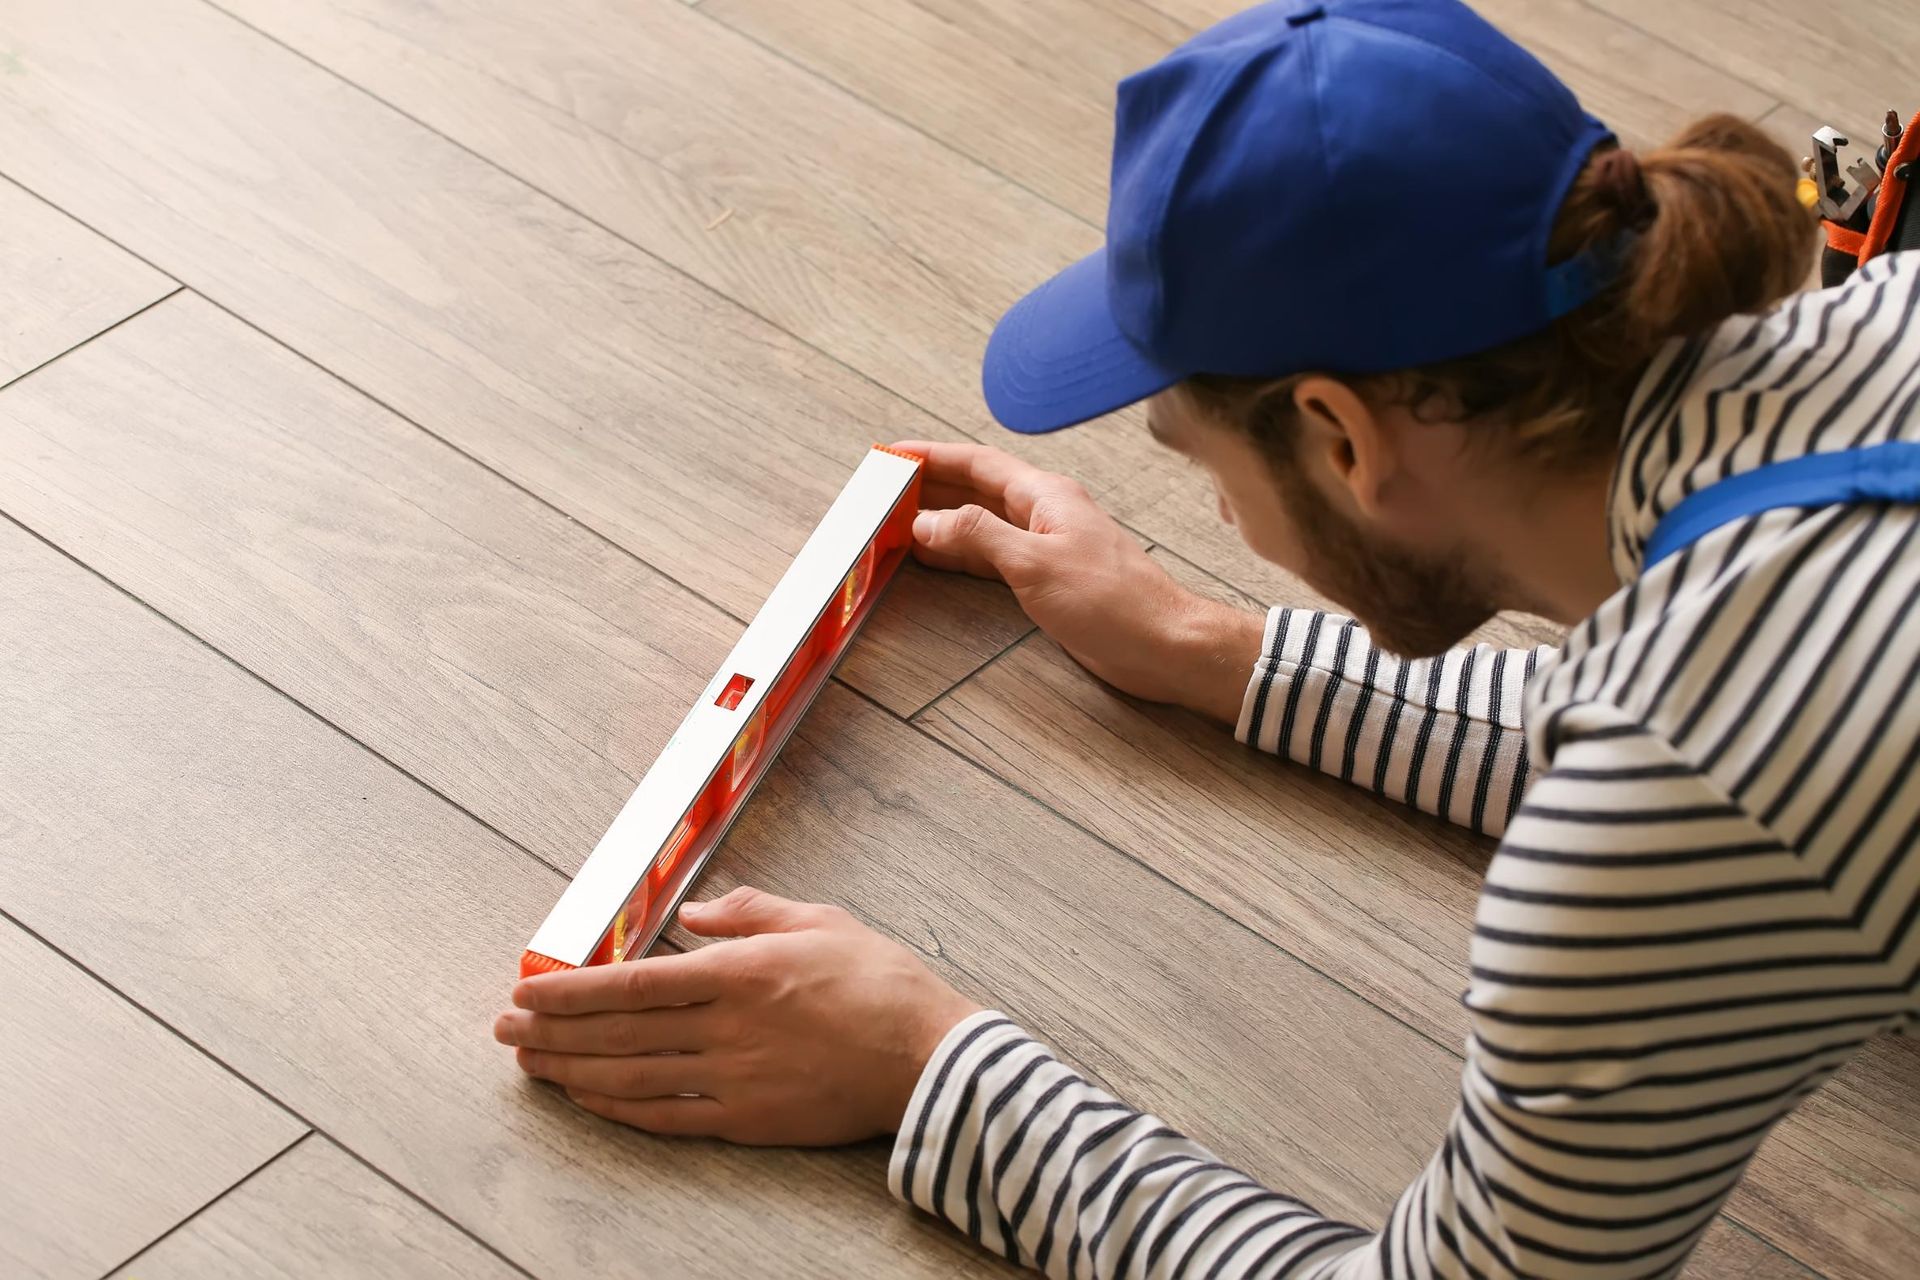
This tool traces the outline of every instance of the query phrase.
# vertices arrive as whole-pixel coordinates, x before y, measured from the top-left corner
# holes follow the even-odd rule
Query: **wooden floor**
[[[9,0],[0,6],[0,1046],[0,1273],[9,1276],[961,1276],[997,1268],[885,1194],[883,1147],[806,1154],[654,1140],[586,1117],[521,1078],[487,1033],[525,941],[869,443],[908,436],[1013,442],[984,415],[976,363],[994,317],[1027,287],[1100,242],[1113,82],[1236,5],[1231,0]],[[1427,1157],[1455,1096],[1467,935],[1484,844],[1245,750],[1187,716],[1119,699],[1076,669],[995,587],[909,570],[726,844],[711,880],[838,902],[921,950],[955,984],[1008,1010],[1109,1086],[1323,1210],[1375,1222]],[[1887,106],[1920,107],[1920,8],[1864,0],[1484,0],[1637,145],[1710,108],[1741,112],[1800,144],[1816,122],[1860,130]],[[1920,1051],[1877,1045],[1770,1140],[1695,1263],[1694,1275],[1908,1279],[1920,1273]],[[1175,573],[1213,593],[1300,598],[1215,525],[1207,497],[1127,416],[1020,448],[1085,480]]]

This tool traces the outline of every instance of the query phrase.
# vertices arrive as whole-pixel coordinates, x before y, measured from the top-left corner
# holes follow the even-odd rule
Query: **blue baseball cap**
[[[1030,434],[1063,428],[1131,404],[1197,373],[1276,378],[1310,370],[1364,375],[1481,352],[1538,331],[1593,296],[1609,278],[1603,254],[1590,253],[1550,266],[1547,241],[1564,197],[1592,150],[1613,136],[1548,69],[1464,5],[1453,0],[1278,0],[1226,19],[1119,86],[1106,246],[1020,300],[997,325],[984,358],[983,385],[989,408],[1006,427]]]

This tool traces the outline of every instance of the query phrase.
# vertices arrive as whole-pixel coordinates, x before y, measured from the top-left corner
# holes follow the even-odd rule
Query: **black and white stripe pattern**
[[[1847,284],[1667,349],[1645,375],[1624,427],[1611,519],[1611,551],[1624,586],[1554,654],[1458,652],[1421,664],[1380,656],[1346,618],[1276,609],[1240,729],[1247,740],[1464,823],[1492,830],[1513,813],[1483,889],[1471,951],[1469,1049],[1457,1112],[1433,1159],[1375,1234],[1322,1218],[1082,1080],[997,1013],[974,1017],[949,1035],[920,1081],[891,1163],[893,1189],[1009,1257],[1062,1277],[1655,1277],[1675,1274],[1772,1126],[1876,1033],[1906,1028],[1920,1009],[1920,583],[1920,509],[1879,505],[1769,513],[1727,525],[1642,575],[1644,545],[1662,515],[1695,489],[1782,457],[1920,436],[1920,253],[1879,259]]]
[[[1521,712],[1526,681],[1555,650],[1496,650],[1485,645],[1428,659],[1405,661],[1374,648],[1353,619],[1283,606],[1270,611],[1262,650],[1236,732],[1240,740],[1491,835],[1503,832],[1527,785],[1529,769]]]

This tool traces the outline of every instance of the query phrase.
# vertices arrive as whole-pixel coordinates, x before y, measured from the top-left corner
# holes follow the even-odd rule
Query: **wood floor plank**
[[[1154,61],[1195,31],[1245,6],[1238,0],[1167,0],[1151,5],[1135,0],[815,0],[801,7],[775,0],[701,0],[699,10],[762,41],[1096,224],[1103,222],[1113,94],[1117,79]],[[1715,68],[1697,51],[1675,47],[1575,0],[1486,0],[1477,7],[1543,58],[1601,116],[1637,146],[1656,142],[1696,115],[1717,109],[1756,117],[1772,105],[1775,97]]]
[[[698,12],[762,42],[948,145],[1046,197],[1093,226],[1103,226],[1106,214],[1115,86],[1120,78],[1156,60],[1191,34],[1188,26],[1146,6],[1121,0],[910,0],[813,0],[806,8],[764,0],[701,0]]]
[[[735,614],[750,617],[865,450],[873,441],[955,433],[897,397],[198,0],[106,0],[83,11],[60,0],[19,0],[0,19],[0,32],[35,72],[0,79],[4,172]],[[912,648],[870,645],[848,678],[892,707],[912,711],[1019,634],[1023,624],[1003,596],[930,581],[910,582],[900,596],[927,625]]]
[[[1183,712],[1126,700],[1090,677],[1049,639],[1036,635],[923,713],[916,722],[927,731],[1153,867],[1444,1044],[1458,1041],[1462,1025],[1458,1002],[1478,878],[1489,848],[1463,831],[1397,806],[1373,803],[1349,786],[1241,747],[1223,730]]]
[[[527,936],[563,887],[564,880],[104,582],[10,524],[0,523],[0,664],[9,674],[0,688],[0,824],[8,833],[8,856],[0,861],[0,903],[348,1147],[541,1277],[602,1276],[619,1269],[682,1277],[749,1274],[774,1255],[797,1277],[942,1277],[991,1271],[950,1234],[890,1203],[883,1184],[884,1153],[871,1147],[817,1155],[656,1141],[585,1116],[548,1089],[528,1085],[489,1034]]]
[[[220,6],[379,96],[965,432],[1078,476],[1097,493],[1151,485],[1153,447],[1131,412],[1073,433],[1023,439],[993,424],[979,390],[979,364],[988,334],[1006,308],[1035,284],[1100,244],[1095,228],[678,0],[555,0],[534,17],[517,0],[217,0]],[[1006,3],[999,40],[1028,36],[1021,3]],[[898,0],[882,22],[930,16]],[[870,24],[840,28],[857,46]],[[1117,77],[1125,67],[1118,59],[1098,73]]]
[[[1136,0],[819,0],[798,6],[777,0],[703,0],[697,11],[754,37],[982,162],[1008,174],[1089,220],[1103,222],[1113,86],[1119,77],[1153,61],[1194,31],[1244,6],[1240,0],[1166,0],[1154,7]],[[1700,114],[1722,109],[1757,118],[1774,106],[1774,97],[1577,0],[1490,0],[1479,7],[1542,57],[1635,147],[1654,145]],[[1044,464],[1079,474],[1130,526],[1246,591],[1275,602],[1300,600],[1300,584],[1261,566],[1215,518],[1204,480],[1151,453],[1141,455],[1138,417],[1126,413],[1102,447],[1127,463],[1129,477],[1113,489],[1105,465],[1089,474],[1083,454],[1020,449]],[[1552,629],[1523,627],[1511,634],[1517,643],[1531,643]],[[243,0],[251,4],[290,5],[292,0]]]
[[[1783,103],[1759,119],[1760,126],[1798,158],[1809,153],[1811,134],[1821,127],[1822,122],[1805,109],[1791,103]]]
[[[577,868],[740,634],[732,618],[190,293],[171,299],[0,396],[0,508],[203,638],[559,868]],[[877,615],[863,644],[916,621],[893,610]]]
[[[1771,108],[1780,94],[1726,69],[1697,39],[1659,39],[1641,24],[1622,20],[1587,0],[1470,0],[1471,7],[1535,54],[1573,89],[1586,107],[1637,149],[1656,145],[1699,116],[1720,110],[1755,119]],[[1238,0],[1152,0],[1155,5],[1198,29],[1247,7]],[[1683,13],[1698,6],[1702,0],[1666,0],[1667,11]]]
[[[0,280],[6,283],[0,294],[0,386],[5,384],[152,303],[175,287],[174,282],[15,185],[0,179]]]
[[[447,795],[484,807],[508,830],[563,867],[577,864],[585,815],[611,813],[630,784],[594,747],[643,753],[633,734],[663,732],[685,692],[663,687],[706,675],[698,608],[530,502],[517,510],[440,448],[190,296],[139,317],[0,404],[0,453],[20,476],[0,496],[38,528],[333,720],[372,740]],[[1172,1029],[1247,1019],[1230,989],[1191,1001],[1223,947],[1196,941],[1168,964],[1165,989],[1092,1015],[1129,950],[1152,946],[1156,928],[1185,938],[1226,927],[1194,904],[1154,905],[1170,891],[1130,868],[1117,881],[1089,866],[1109,857],[995,788],[858,702],[848,698],[812,736],[838,747],[831,762],[772,781],[722,853],[711,893],[743,877],[804,897],[841,898],[915,942],[986,997],[998,996],[1124,1087],[1182,1099],[1182,1119],[1197,1129],[1244,1128],[1242,1157],[1297,1187],[1301,1135],[1329,1122],[1323,1116],[1252,1119],[1279,1078],[1238,1082],[1230,1055],[1213,1062],[1189,1092]],[[1288,1036],[1257,1020],[1223,1052],[1268,1060],[1297,1079],[1326,1071],[1312,1046],[1330,1029],[1292,1017],[1303,1001],[1292,989],[1263,991],[1260,954],[1237,944],[1224,957]],[[1086,941],[1109,917],[1137,919],[1115,955]],[[1345,1053],[1391,1055],[1361,1012]],[[1349,1121],[1357,1151],[1337,1157],[1367,1169],[1393,1152],[1366,1151],[1368,1132]],[[1404,1035],[1415,1080],[1431,1046]],[[120,448],[109,452],[91,419],[112,424]],[[1033,897],[1055,904],[1043,920],[1017,904]],[[1375,1085],[1402,1097],[1410,1083],[1397,1074]],[[1007,884],[1002,862],[1022,864],[1027,879]],[[1089,957],[1076,972],[1052,947]],[[1035,955],[1029,931],[1055,940]],[[149,891],[164,899],[181,894],[159,881]],[[1368,1184],[1394,1181],[1375,1165]]]
[[[1682,1274],[1689,1280],[1844,1280],[1844,1273],[1816,1271],[1762,1240],[1746,1228],[1736,1225],[1724,1215],[1714,1220]]]
[[[313,1136],[294,1147],[114,1274],[116,1280],[253,1280],[268,1276],[288,1278],[353,1276],[358,1280],[414,1280],[418,1278],[501,1280],[520,1274],[324,1138]]]
[[[28,836],[0,867],[0,898],[403,1183],[541,1274],[580,1274],[632,1256],[676,1273],[727,1274],[776,1246],[829,1274],[935,1274],[961,1266],[960,1246],[934,1227],[883,1206],[878,1150],[816,1156],[658,1143],[587,1122],[542,1091],[522,1089],[485,1032],[518,948],[557,890],[559,879],[10,525],[0,535],[8,598],[32,602],[0,618],[0,657],[17,676],[0,693],[5,767],[19,784],[0,799]],[[1119,858],[866,701],[836,687],[817,705],[727,843],[718,882],[747,877],[776,891],[843,902],[917,946],[958,982],[1016,1013],[1111,1085],[1210,1138],[1224,1153],[1334,1212],[1376,1220],[1425,1159],[1455,1096],[1455,1064],[1441,1051],[1130,862]],[[98,787],[99,761],[111,757],[118,786]]]
[[[1480,879],[1493,846],[1457,828],[1364,795],[1352,786],[1245,749],[1194,716],[1121,698],[1086,674],[1049,640],[1036,635],[930,708],[917,720],[927,731],[1146,863],[1446,1046],[1458,1044],[1465,1027],[1458,1000],[1466,985],[1468,944]],[[1920,1267],[1920,1143],[1920,1097],[1913,1053],[1893,1042],[1872,1046],[1763,1146],[1729,1209],[1739,1221],[1797,1257],[1840,1275],[1896,1280]]]
[[[306,1131],[295,1118],[14,924],[0,918],[0,1009],[6,1010],[6,1030],[0,1042],[0,1142],[6,1173],[0,1180],[0,1272],[12,1277],[93,1279],[214,1198]],[[0,799],[0,840],[12,861],[17,842],[59,838],[56,833],[27,832]],[[11,792],[18,777],[0,762],[0,796]]]
[[[990,326],[1020,290],[1098,245],[1096,230],[689,7],[680,0],[552,0],[535,14],[513,0],[218,0],[219,5],[578,209],[953,425],[993,432],[980,396],[977,366]]]
[[[1915,68],[1920,65],[1920,9],[1910,4],[1874,4],[1859,0],[1817,5],[1775,0],[1592,0],[1593,6],[1698,55],[1704,61],[1746,81],[1851,136],[1865,139],[1889,107],[1898,109],[1905,120],[1920,110],[1920,85],[1916,85]]]
[[[1910,1039],[1883,1038],[1868,1045],[1831,1083],[1810,1098],[1763,1146],[1733,1203],[1741,1218],[1780,1247],[1817,1262],[1830,1277],[1873,1277],[1888,1280],[1920,1274],[1920,1047]]]
[[[909,781],[862,792],[852,823],[862,836],[853,847],[808,830],[804,808],[766,806],[749,815],[750,839],[791,833],[835,851],[810,867],[735,846],[702,886],[708,896],[745,882],[800,897],[824,897],[876,918],[982,1000],[998,1004],[1111,1088],[1194,1134],[1229,1161],[1328,1212],[1375,1224],[1436,1140],[1445,1112],[1428,1071],[1438,1054],[1449,1100],[1457,1089],[1457,1063],[1358,1001],[1328,1000],[1323,985],[1297,985],[1290,962],[1244,951],[1244,935],[1205,909],[1196,910],[1127,863],[1112,863],[1067,828],[1039,841],[1013,824],[1007,799],[963,778],[947,792],[953,810],[926,805],[929,788]],[[925,748],[887,741],[872,708],[836,694],[830,707],[803,726],[803,751],[854,777],[889,769],[912,777]],[[1812,1276],[1727,1222],[1709,1231],[1686,1274],[1710,1280]],[[941,857],[902,864],[898,850],[924,846],[929,832],[906,814],[940,825]],[[1304,1130],[1296,1093],[1305,1094],[1322,1127]],[[1380,1172],[1399,1160],[1400,1178]],[[1366,1065],[1355,1054],[1381,1055]]]

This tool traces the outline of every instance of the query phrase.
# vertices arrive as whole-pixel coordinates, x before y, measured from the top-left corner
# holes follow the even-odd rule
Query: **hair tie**
[[[1636,225],[1653,214],[1652,201],[1639,160],[1632,152],[1616,146],[1600,154],[1594,160],[1593,179],[1597,194],[1610,206],[1622,214],[1628,225]]]

